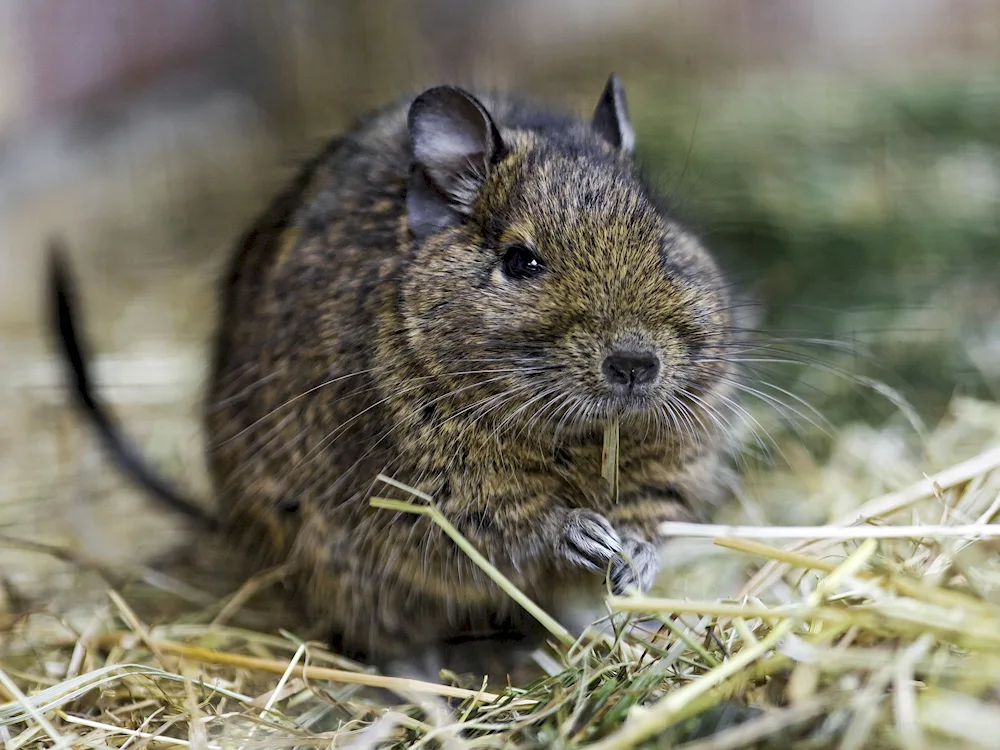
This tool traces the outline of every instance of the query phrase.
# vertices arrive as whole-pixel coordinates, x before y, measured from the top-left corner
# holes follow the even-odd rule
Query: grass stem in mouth
[[[619,458],[620,424],[618,418],[613,418],[605,425],[602,459],[602,476],[608,483],[613,501],[617,504],[619,493]]]

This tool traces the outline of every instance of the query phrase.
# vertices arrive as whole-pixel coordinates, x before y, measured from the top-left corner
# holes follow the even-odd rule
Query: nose
[[[613,385],[626,386],[631,390],[637,386],[649,384],[656,378],[660,367],[659,359],[651,353],[626,351],[616,351],[607,357],[602,364],[602,372],[606,380]]]

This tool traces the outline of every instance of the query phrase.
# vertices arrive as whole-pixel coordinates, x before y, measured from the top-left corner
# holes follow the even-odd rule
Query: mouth
[[[598,398],[593,405],[593,411],[595,415],[595,421],[604,421],[614,418],[638,417],[649,414],[655,410],[661,401],[648,391],[643,390],[638,392],[614,393],[607,393]]]
[[[662,411],[661,399],[648,392],[628,394],[605,393],[599,395],[595,394],[589,399],[568,400],[574,407],[563,409],[557,408],[535,423],[539,428],[544,424],[558,435],[594,436],[602,434],[607,425],[613,421],[618,421],[627,428],[647,429],[653,424],[662,421],[658,416]]]

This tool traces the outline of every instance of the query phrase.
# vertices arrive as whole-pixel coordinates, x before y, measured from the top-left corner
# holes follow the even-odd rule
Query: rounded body
[[[468,633],[531,629],[532,623],[427,517],[370,508],[372,495],[413,499],[375,480],[381,472],[427,493],[461,532],[535,601],[550,608],[576,587],[601,588],[602,543],[614,550],[655,543],[660,520],[698,517],[717,500],[725,480],[725,405],[730,399],[725,355],[730,325],[724,288],[715,266],[694,239],[675,226],[647,191],[628,155],[595,135],[596,125],[538,111],[510,99],[469,99],[485,111],[501,154],[492,153],[481,174],[460,163],[451,183],[442,150],[480,139],[475,112],[462,102],[431,100],[427,116],[408,100],[388,108],[336,140],[306,168],[243,241],[224,286],[224,305],[206,414],[209,461],[222,522],[263,565],[288,564],[294,588],[311,618],[347,653],[392,655]],[[621,422],[620,492],[613,499],[601,477],[602,426],[610,413]],[[614,347],[646,348],[656,355],[620,355]],[[536,266],[532,252],[544,261],[546,274],[528,278]],[[445,145],[432,140],[448,116]]]

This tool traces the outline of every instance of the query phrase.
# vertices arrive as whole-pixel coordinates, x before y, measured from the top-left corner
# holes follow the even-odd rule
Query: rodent
[[[245,234],[220,289],[222,306],[204,415],[208,460],[220,528],[264,565],[288,564],[293,594],[335,647],[356,658],[390,659],[470,633],[532,631],[531,620],[426,517],[370,508],[372,495],[411,499],[374,479],[382,472],[431,495],[443,513],[490,561],[544,608],[569,590],[601,588],[608,568],[612,590],[648,589],[659,568],[657,524],[668,519],[700,519],[725,493],[731,475],[727,416],[734,402],[733,319],[729,290],[719,266],[697,238],[672,217],[634,159],[635,138],[621,81],[612,73],[589,120],[504,95],[476,95],[455,86],[438,86],[390,105],[328,143]],[[52,255],[53,312],[81,402],[124,469],[158,496],[194,516],[204,515],[131,452],[87,379],[66,259]],[[612,417],[621,420],[620,491],[614,500],[601,476],[602,429]]]

